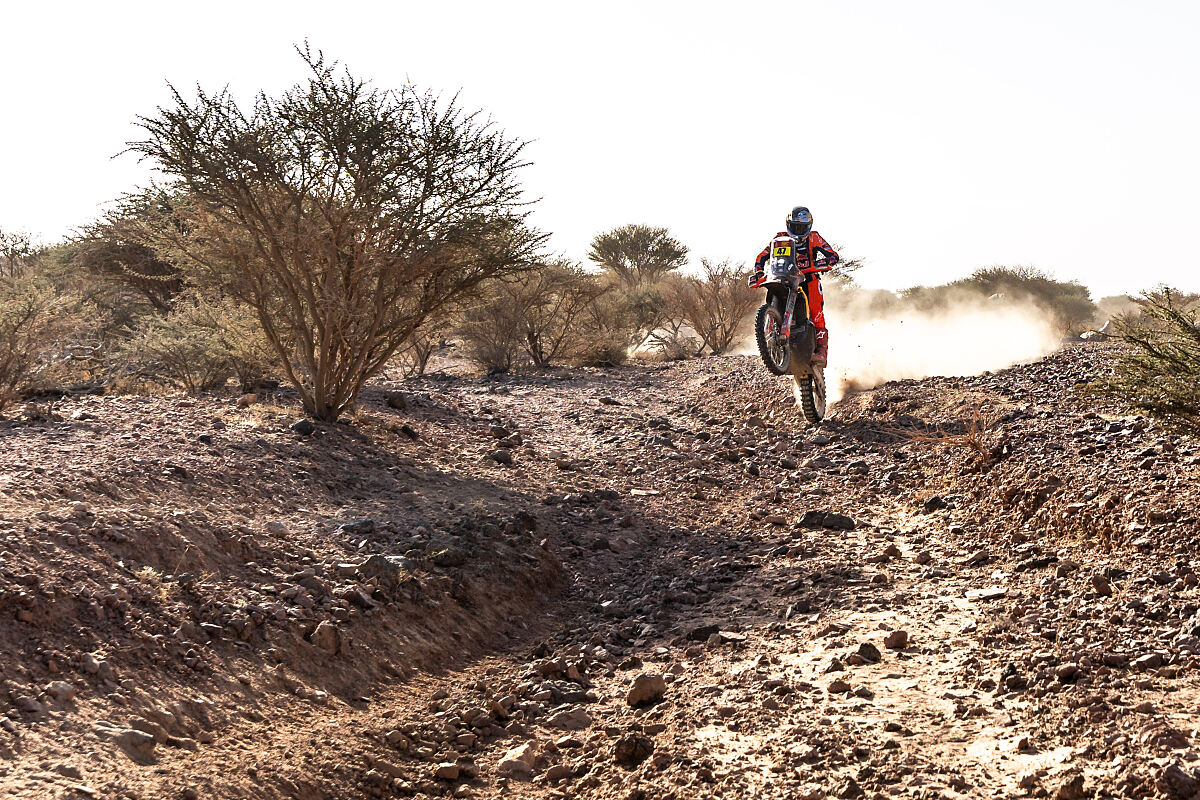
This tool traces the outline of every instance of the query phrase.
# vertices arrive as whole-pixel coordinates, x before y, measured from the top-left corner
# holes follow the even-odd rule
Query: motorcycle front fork
[[[792,289],[789,293],[783,320],[781,335],[786,339],[790,336],[790,332],[797,296],[797,291]]]

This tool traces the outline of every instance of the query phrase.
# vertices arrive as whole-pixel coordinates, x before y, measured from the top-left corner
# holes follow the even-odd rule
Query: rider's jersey
[[[803,272],[811,273],[828,271],[838,260],[838,255],[824,238],[815,230],[809,233],[806,243],[801,243],[801,239],[785,231],[778,233],[755,259],[755,271],[760,273],[776,247],[785,246],[790,243],[795,252],[797,267]],[[823,254],[826,259],[820,266],[814,267],[815,257],[818,253]]]

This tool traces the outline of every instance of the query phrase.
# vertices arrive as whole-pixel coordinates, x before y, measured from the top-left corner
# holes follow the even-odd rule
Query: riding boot
[[[815,333],[815,346],[811,362],[813,366],[826,367],[828,362],[828,330],[825,328],[818,328]]]

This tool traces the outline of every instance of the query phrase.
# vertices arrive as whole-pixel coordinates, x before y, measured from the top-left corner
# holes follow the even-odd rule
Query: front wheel
[[[769,302],[759,308],[756,318],[755,332],[759,353],[768,370],[776,375],[784,375],[788,373],[791,357],[787,339],[782,335],[782,315],[775,305]]]
[[[804,417],[811,424],[817,424],[825,418],[827,406],[824,367],[813,367],[810,375],[795,378],[797,385],[800,403]]]

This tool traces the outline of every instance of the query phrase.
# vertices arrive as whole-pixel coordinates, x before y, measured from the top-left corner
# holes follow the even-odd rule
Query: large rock
[[[45,689],[46,693],[57,700],[70,701],[76,696],[77,690],[72,684],[62,681],[53,681]]]
[[[856,652],[863,660],[869,663],[877,663],[881,660],[882,656],[880,651],[873,643],[867,642],[862,642]]]
[[[32,696],[18,696],[14,702],[18,709],[26,713],[33,714],[40,714],[44,709],[42,703]]]
[[[357,571],[365,581],[374,578],[379,579],[384,585],[393,585],[403,582],[409,578],[413,570],[413,564],[407,559],[401,556],[374,554],[358,565]]]
[[[1200,771],[1194,772],[1189,771],[1177,762],[1171,762],[1156,772],[1154,777],[1156,785],[1163,794],[1172,800],[1188,800],[1195,797],[1200,796]]]
[[[809,510],[803,515],[799,522],[801,526],[812,528],[824,528],[834,530],[851,530],[855,528],[855,521],[851,517],[833,512],[818,510]]]
[[[664,696],[667,686],[665,680],[661,675],[640,674],[635,678],[626,698],[628,705],[635,707],[646,705],[657,702]]]
[[[335,625],[328,621],[322,621],[314,631],[311,638],[312,643],[331,655],[337,654],[341,647],[341,635]]]
[[[448,781],[455,781],[460,777],[461,769],[458,764],[447,762],[438,764],[433,770],[433,774],[435,778]]]
[[[141,763],[152,761],[156,744],[155,737],[151,734],[131,728],[127,728],[104,721],[98,721],[93,729],[98,736],[111,740],[119,747],[132,759]]]
[[[503,775],[520,778],[529,778],[541,759],[535,743],[528,742],[511,749],[502,756],[497,766],[498,772]]]
[[[615,743],[613,749],[613,758],[617,763],[631,767],[638,765],[651,755],[654,749],[653,741],[644,735],[632,733],[621,737]]]
[[[699,642],[703,642],[708,640],[710,636],[716,633],[720,630],[719,625],[712,623],[704,623],[690,627],[686,631],[685,636],[687,640]]]
[[[1085,800],[1091,796],[1085,785],[1085,776],[1079,772],[1073,772],[1068,774],[1052,795],[1053,800]]]
[[[310,420],[306,419],[302,419],[292,423],[288,426],[290,430],[302,437],[311,436],[316,430],[316,425]]]
[[[463,548],[451,545],[434,548],[432,548],[428,558],[436,565],[442,567],[456,567],[461,566],[467,562],[469,555]]]
[[[583,708],[578,707],[556,712],[546,720],[546,724],[552,727],[568,730],[582,730],[591,726],[592,722],[591,718]]]
[[[365,518],[347,521],[338,527],[339,532],[350,535],[368,535],[374,532],[376,528],[376,524],[373,519]]]

